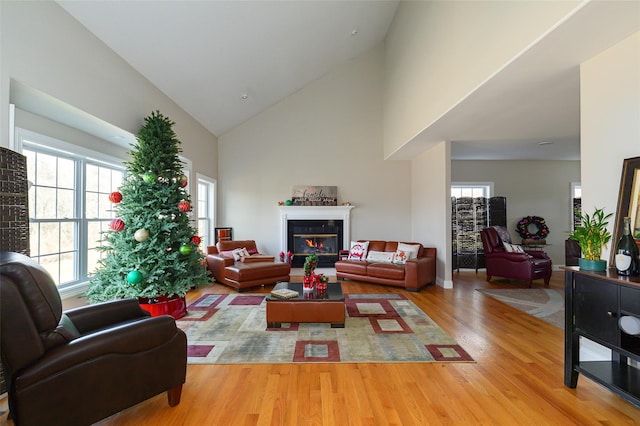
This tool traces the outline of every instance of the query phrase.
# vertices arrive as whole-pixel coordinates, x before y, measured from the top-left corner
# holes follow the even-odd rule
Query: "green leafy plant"
[[[316,255],[315,253],[310,255],[305,258],[305,262],[303,266],[303,268],[305,276],[310,276],[314,271],[318,264],[319,259],[317,253]]]
[[[601,260],[602,250],[611,239],[611,234],[607,228],[608,220],[613,214],[611,213],[605,215],[604,210],[596,208],[591,216],[587,213],[583,214],[576,210],[581,219],[581,225],[577,226],[573,232],[569,232],[569,238],[578,242],[584,259],[591,260]]]

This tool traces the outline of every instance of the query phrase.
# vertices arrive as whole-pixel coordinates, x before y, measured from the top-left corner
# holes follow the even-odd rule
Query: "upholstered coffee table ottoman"
[[[302,283],[295,283],[284,282],[276,284],[275,289],[288,288],[298,292],[298,297],[287,299],[283,299],[270,295],[266,299],[266,314],[267,326],[271,328],[279,328],[282,323],[331,323],[331,328],[343,328],[345,321],[345,302],[340,283],[328,283],[326,291],[320,292],[315,291],[307,292],[303,291]]]

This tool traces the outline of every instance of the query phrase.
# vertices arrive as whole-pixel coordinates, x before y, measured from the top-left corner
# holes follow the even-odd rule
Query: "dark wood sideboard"
[[[565,385],[575,389],[580,374],[608,388],[615,393],[633,404],[640,406],[640,369],[630,365],[628,360],[635,360],[636,366],[640,367],[640,336],[634,336],[624,333],[618,326],[619,317],[630,315],[640,318],[640,277],[626,277],[618,276],[614,268],[604,272],[592,272],[582,271],[575,267],[565,267],[565,348],[564,381]],[[611,359],[599,361],[580,361],[580,340],[582,336],[611,350]]]

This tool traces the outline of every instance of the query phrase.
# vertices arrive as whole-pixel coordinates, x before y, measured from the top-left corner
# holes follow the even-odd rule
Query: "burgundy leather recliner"
[[[0,257],[0,344],[4,375],[7,381],[10,415],[16,425],[88,425],[166,391],[170,406],[178,405],[186,373],[186,337],[170,316],[151,317],[134,298],[86,306],[62,312],[62,305],[58,290],[48,272],[31,258],[18,253],[1,252]]]
[[[493,276],[526,281],[528,287],[532,287],[532,281],[538,279],[544,279],[545,287],[548,287],[552,271],[552,261],[544,251],[539,251],[527,250],[526,253],[511,252],[507,252],[505,248],[502,240],[497,231],[492,227],[483,229],[480,233],[485,253],[487,281],[490,281]]]

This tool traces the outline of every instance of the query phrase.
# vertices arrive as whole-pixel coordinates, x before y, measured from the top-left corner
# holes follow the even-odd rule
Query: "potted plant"
[[[587,213],[582,214],[578,211],[581,221],[581,225],[577,226],[574,231],[569,233],[569,238],[578,242],[581,250],[581,257],[579,260],[579,268],[585,270],[598,271],[602,271],[606,270],[606,261],[601,259],[602,249],[611,240],[611,232],[607,229],[608,221],[613,213],[605,214],[603,209],[596,208],[591,216]]]
[[[318,255],[314,253],[306,257],[303,267],[304,273],[303,281],[303,285],[304,289],[312,289],[314,286],[314,272],[318,264],[319,258],[318,260]]]

